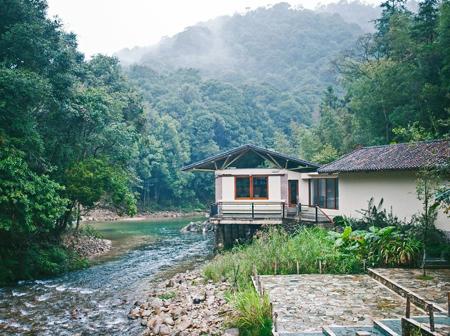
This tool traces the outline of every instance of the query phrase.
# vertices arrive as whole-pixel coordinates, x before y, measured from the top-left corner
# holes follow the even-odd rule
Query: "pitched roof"
[[[411,143],[404,143],[381,146],[363,147],[352,152],[329,164],[325,165],[318,169],[318,173],[354,172],[361,171],[403,170],[415,170],[423,168],[438,166],[448,162],[450,158],[449,140],[434,140],[430,141]]]
[[[241,146],[212,156],[186,166],[182,168],[183,171],[198,170],[214,170],[225,169],[231,166],[239,168],[255,168],[264,161],[269,161],[278,168],[293,169],[297,170],[302,169],[310,171],[316,170],[320,165],[283,154],[261,147],[251,144],[246,144]]]

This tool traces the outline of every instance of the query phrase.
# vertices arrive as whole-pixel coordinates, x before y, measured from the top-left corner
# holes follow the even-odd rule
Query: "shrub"
[[[0,284],[7,284],[22,279],[32,279],[53,276],[64,272],[87,267],[89,264],[87,260],[81,257],[74,252],[68,250],[58,245],[46,244],[33,244],[19,249],[0,248]]]
[[[319,259],[322,264],[324,272],[337,274],[356,273],[362,271],[361,262],[356,255],[343,253],[335,246],[333,238],[329,236],[328,231],[318,228],[303,228],[291,237],[282,230],[273,229],[261,234],[260,238],[254,240],[252,244],[236,247],[229,251],[219,255],[204,268],[204,275],[209,279],[216,281],[224,277],[237,286],[243,286],[248,285],[254,266],[260,274],[275,274],[275,263],[277,274],[296,274],[298,264],[300,273],[319,273]]]
[[[352,254],[361,260],[366,260],[368,264],[375,266],[380,266],[384,265],[391,266],[411,265],[417,260],[422,248],[421,242],[414,237],[411,233],[401,232],[397,227],[391,226],[382,228],[370,227],[368,231],[362,230],[357,230],[353,231],[351,226],[347,226],[340,235],[331,231],[329,235],[335,238],[335,245],[343,254]]]
[[[230,301],[236,312],[235,316],[230,323],[233,327],[238,327],[242,336],[267,336],[272,335],[272,324],[271,309],[269,299],[267,295],[260,297],[256,291],[251,288],[246,288],[233,294]]]

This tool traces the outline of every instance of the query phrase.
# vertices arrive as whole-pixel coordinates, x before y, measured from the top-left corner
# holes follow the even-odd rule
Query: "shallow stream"
[[[165,277],[174,272],[183,270],[210,257],[213,248],[211,236],[193,233],[181,234],[179,229],[193,219],[178,219],[176,220],[161,220],[97,223],[93,225],[104,237],[113,241],[113,248],[111,253],[97,260],[95,265],[87,269],[68,273],[62,276],[50,279],[21,282],[14,286],[0,288],[0,335],[137,335],[143,330],[138,321],[127,320],[127,313],[135,301],[142,301],[156,279]]]

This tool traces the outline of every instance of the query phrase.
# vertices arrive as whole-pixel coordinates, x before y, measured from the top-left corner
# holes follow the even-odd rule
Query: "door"
[[[299,184],[298,180],[288,180],[289,207],[297,206],[298,202],[298,196],[299,192],[298,185]]]

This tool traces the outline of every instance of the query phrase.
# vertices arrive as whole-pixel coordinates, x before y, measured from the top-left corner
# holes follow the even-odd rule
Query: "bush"
[[[347,226],[341,234],[330,232],[329,235],[335,238],[335,245],[343,254],[356,256],[359,260],[365,260],[369,265],[376,266],[397,266],[412,265],[418,260],[422,246],[421,242],[415,238],[411,232],[401,232],[399,228],[392,226],[380,228],[371,226],[368,231],[362,230],[357,230],[353,231],[351,226]]]
[[[216,281],[224,277],[237,286],[245,286],[249,284],[251,275],[255,266],[259,274],[274,274],[276,263],[277,274],[295,274],[297,270],[297,261],[299,266],[299,273],[319,273],[319,259],[322,264],[324,272],[338,274],[357,273],[362,270],[362,264],[357,255],[343,253],[334,244],[335,239],[329,236],[328,231],[318,228],[303,228],[291,237],[284,230],[271,229],[263,234],[250,245],[236,247],[229,251],[219,255],[204,268],[204,275],[209,279]]]
[[[75,253],[64,248],[58,245],[45,244],[43,245],[34,244],[20,249],[0,248],[0,284],[8,284],[18,280],[26,280],[52,276],[73,270],[84,268],[89,265],[88,261]]]
[[[371,198],[366,209],[362,209],[358,211],[363,217],[356,219],[356,218],[341,216],[336,216],[333,220],[336,226],[342,229],[349,226],[356,230],[368,230],[370,227],[385,228],[383,227],[394,226],[398,227],[403,226],[408,226],[410,223],[405,223],[399,220],[391,211],[389,212],[383,208],[384,199],[381,199],[377,206],[374,204],[374,200],[375,199]]]
[[[272,335],[272,321],[270,303],[267,295],[260,297],[256,291],[250,288],[239,291],[233,294],[230,300],[232,305],[236,311],[236,315],[230,323],[234,327],[239,328],[240,334],[244,336],[267,336]]]

